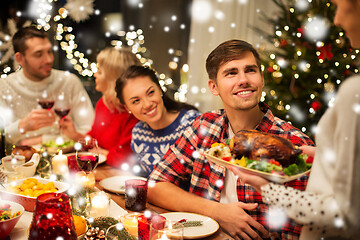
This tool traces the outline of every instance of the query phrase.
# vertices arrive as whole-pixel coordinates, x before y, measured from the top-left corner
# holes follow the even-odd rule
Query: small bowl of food
[[[24,212],[25,210],[23,206],[17,203],[10,201],[4,200],[0,200],[0,240],[8,239],[7,238],[8,236],[11,232],[17,223]]]
[[[29,161],[34,153],[37,153],[37,150],[30,146],[24,145],[20,145],[22,146],[15,146],[12,150],[11,154],[16,155],[20,155],[25,156],[25,162]]]

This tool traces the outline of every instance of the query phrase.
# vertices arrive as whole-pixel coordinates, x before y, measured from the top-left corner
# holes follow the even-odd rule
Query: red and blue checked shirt
[[[178,186],[182,186],[190,182],[189,192],[212,200],[219,201],[225,177],[226,168],[207,161],[202,153],[210,148],[212,143],[224,142],[229,138],[228,121],[224,110],[218,110],[203,114],[194,121],[192,125],[187,128],[179,139],[170,148],[164,156],[162,161],[157,164],[149,177],[149,180],[171,182]],[[264,103],[260,103],[260,108],[265,114],[262,120],[255,129],[261,131],[278,135],[286,138],[292,141],[296,146],[307,145],[313,145],[311,139],[290,124],[274,116],[268,106]],[[269,226],[265,223],[265,214],[267,211],[267,207],[262,201],[262,197],[251,186],[242,184],[239,180],[237,183],[237,193],[239,201],[247,203],[259,203],[258,209],[246,212],[269,230]],[[292,221],[288,221],[279,231],[282,239],[297,239],[301,230],[301,226]],[[297,189],[304,190],[307,184],[308,176],[298,179],[285,184]]]

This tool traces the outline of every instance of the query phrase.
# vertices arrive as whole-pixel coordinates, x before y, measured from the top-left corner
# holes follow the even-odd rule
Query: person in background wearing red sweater
[[[138,121],[135,117],[127,112],[120,103],[116,96],[115,87],[116,79],[120,77],[122,73],[126,71],[129,66],[134,65],[141,65],[139,60],[130,50],[122,48],[118,49],[109,47],[101,51],[97,56],[98,70],[95,74],[96,90],[102,93],[102,97],[97,103],[95,109],[95,119],[91,130],[86,134],[98,140],[100,154],[107,156],[106,164],[120,169],[123,163],[129,163],[132,152],[130,145],[132,134],[132,129]],[[71,118],[65,118],[59,121],[62,132],[75,141],[85,136],[75,130],[74,125]]]

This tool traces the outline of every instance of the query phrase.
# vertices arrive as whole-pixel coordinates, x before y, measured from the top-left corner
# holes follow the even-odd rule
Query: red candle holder
[[[39,196],[36,201],[35,210],[30,228],[29,235],[29,240],[55,240],[61,238],[69,240],[76,240],[77,238],[73,221],[72,212],[69,201],[69,197],[62,193],[46,193]]]
[[[147,194],[147,182],[146,180],[136,179],[125,180],[125,208],[131,211],[141,211],[145,210],[146,206]]]

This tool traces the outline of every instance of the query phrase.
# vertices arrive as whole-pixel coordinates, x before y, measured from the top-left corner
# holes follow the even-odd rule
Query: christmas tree
[[[335,8],[330,1],[316,0],[293,0],[289,1],[277,0],[271,0],[280,8],[276,18],[263,15],[265,21],[273,24],[273,33],[267,33],[259,29],[255,28],[268,41],[274,44],[275,49],[264,51],[263,59],[265,84],[266,102],[271,108],[275,115],[290,122],[309,136],[316,137],[316,125],[324,112],[333,103],[339,84],[352,74],[359,72],[356,63],[359,51],[350,48],[349,42],[341,28],[335,26],[332,22],[335,14]]]

